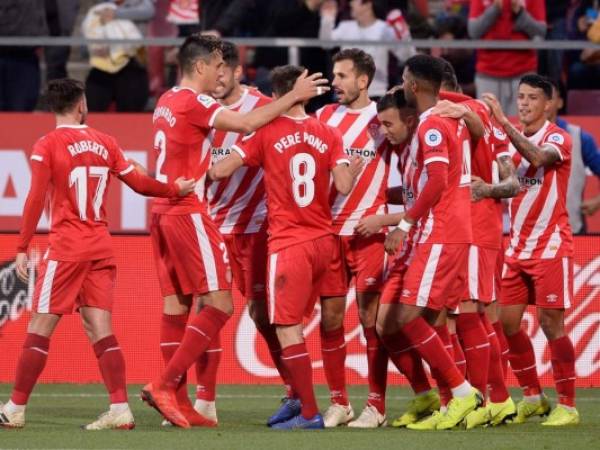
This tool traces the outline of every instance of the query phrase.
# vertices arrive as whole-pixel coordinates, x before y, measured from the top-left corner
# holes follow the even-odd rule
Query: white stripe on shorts
[[[194,223],[200,251],[207,279],[207,283],[209,292],[215,291],[219,290],[218,278],[216,268],[216,263],[210,242],[200,214],[191,214],[192,221]]]
[[[269,292],[269,319],[270,323],[274,323],[275,313],[275,283],[276,273],[277,257],[277,253],[274,253],[269,256],[269,278],[268,282]]]
[[[564,308],[570,308],[571,304],[569,285],[570,280],[569,273],[569,261],[567,257],[562,257],[563,277],[563,288]]]
[[[470,299],[479,299],[478,288],[478,247],[474,245],[470,245],[469,251],[468,266],[468,283],[469,295]]]
[[[418,291],[416,304],[421,307],[425,307],[427,306],[432,285],[440,255],[444,244],[432,244],[431,251],[426,264]]]
[[[40,313],[48,313],[49,311],[50,302],[52,291],[52,287],[56,269],[58,262],[53,260],[48,260],[45,274],[39,298],[37,312]]]

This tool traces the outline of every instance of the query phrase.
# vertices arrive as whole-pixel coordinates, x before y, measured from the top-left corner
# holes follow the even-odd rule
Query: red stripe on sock
[[[481,321],[479,313],[460,313],[456,323],[457,333],[460,338],[465,356],[467,368],[468,378],[471,384],[476,388],[486,397],[489,370],[490,350],[490,346],[485,327]]]
[[[18,405],[26,405],[30,395],[37,382],[37,381],[45,366],[49,349],[50,340],[46,337],[32,333],[28,333],[26,337],[21,355],[18,362],[15,378],[15,383],[11,397],[12,402]]]
[[[331,402],[346,406],[348,405],[348,396],[346,388],[345,366],[346,354],[346,349],[344,331],[343,327],[333,330],[327,331],[320,327],[321,347],[323,362],[323,366],[330,392],[330,396]]]
[[[94,343],[93,347],[104,383],[109,394],[111,403],[127,403],[126,376],[125,360],[115,335],[110,335]]]
[[[508,373],[508,356],[509,350],[508,343],[506,337],[504,333],[503,327],[500,321],[496,321],[493,325],[500,348],[501,360],[502,367],[505,381]]]
[[[575,365],[575,354],[573,344],[569,337],[565,336],[549,341],[551,353],[551,359],[553,370],[553,377],[555,382],[559,403],[566,406],[575,407],[575,382],[576,378]]]
[[[220,333],[217,333],[210,342],[207,349],[198,359],[195,365],[197,381],[196,398],[207,401],[215,401],[216,393],[216,386],[218,369],[220,364],[222,353]]]
[[[368,403],[376,408],[380,414],[385,414],[385,400],[387,380],[387,376],[388,356],[385,348],[378,336],[375,327],[363,328],[367,346],[368,379],[369,387]]]
[[[302,405],[302,414],[304,418],[309,419],[313,418],[318,412],[318,408],[313,388],[312,367],[305,343],[301,343],[286,347],[282,351],[282,359],[288,370],[291,376],[293,388],[300,400]]]
[[[541,393],[541,388],[537,372],[534,350],[530,339],[523,329],[511,336],[506,336],[509,347],[509,352],[508,356],[513,372],[517,378],[520,386],[524,391],[524,395],[537,395]]]
[[[502,362],[501,349],[495,330],[495,328],[484,313],[480,317],[488,335],[488,339],[490,343],[490,355],[488,376],[489,398],[491,402],[496,403],[504,402],[509,396],[504,376],[504,371]]]

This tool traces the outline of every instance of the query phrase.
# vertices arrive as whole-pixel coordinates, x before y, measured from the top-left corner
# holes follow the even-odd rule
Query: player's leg
[[[466,374],[466,363],[462,347],[457,337],[456,324],[457,311],[453,309],[452,314],[448,313],[447,308],[443,308],[440,312],[432,325],[434,330],[440,338],[447,352],[453,359],[457,367],[464,377]],[[440,410],[443,414],[447,411],[447,407],[452,398],[452,393],[450,387],[446,382],[442,374],[436,369],[432,368],[431,373],[436,382],[438,388],[440,403]],[[451,305],[455,305],[456,301],[454,299]]]
[[[565,257],[541,262],[538,266],[534,278],[536,293],[536,303],[539,323],[549,343],[554,380],[558,398],[558,404],[543,425],[554,426],[573,425],[579,423],[579,415],[575,405],[575,383],[576,379],[575,364],[575,354],[573,344],[564,327],[564,315],[565,309],[570,307],[573,296],[573,273],[572,262],[570,258]]]
[[[531,278],[522,268],[523,263],[507,262],[502,281],[502,301],[500,317],[509,348],[509,359],[511,368],[523,391],[524,397],[522,401],[517,404],[517,415],[512,422],[523,423],[530,417],[537,415],[546,415],[549,411],[550,407],[542,391],[537,372],[535,355],[532,343],[525,330],[521,329],[521,321],[528,304],[533,297],[534,287]]]
[[[15,383],[9,400],[5,405],[0,404],[0,427],[20,428],[25,425],[25,411],[29,398],[46,363],[49,350],[50,338],[61,317],[56,314],[34,312],[28,325],[26,338],[23,345],[23,349],[18,361],[15,377]]]
[[[347,352],[345,339],[344,320],[346,308],[346,296],[349,284],[349,276],[346,258],[349,245],[348,240],[341,237],[335,236],[335,248],[330,267],[323,282],[324,295],[321,296],[321,314],[320,337],[323,366],[330,393],[330,405],[324,414],[325,427],[334,427],[345,424],[354,418],[354,412],[349,402],[346,386],[345,361]]]
[[[360,321],[366,342],[367,352],[369,395],[365,408],[356,420],[350,423],[349,426],[363,428],[373,428],[385,425],[387,421],[385,413],[385,399],[387,380],[387,373],[388,357],[387,352],[376,331],[376,321],[380,295],[382,289],[387,259],[383,244],[385,237],[382,233],[369,238],[354,237],[351,242],[351,258],[350,262],[351,272],[355,273],[356,287],[356,296]]]
[[[445,324],[450,337],[450,346],[447,348],[449,352],[453,356],[455,363],[463,375],[464,377],[466,374],[466,361],[464,351],[458,336],[456,328],[457,316],[456,311],[452,311],[452,313],[448,313],[447,309],[441,312],[441,313],[436,326]]]

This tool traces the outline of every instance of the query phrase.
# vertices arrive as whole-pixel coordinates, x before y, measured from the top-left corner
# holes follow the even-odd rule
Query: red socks
[[[322,359],[323,357],[323,365],[330,392],[330,396],[331,402],[346,406],[348,405],[348,395],[346,389],[345,368],[346,350],[346,346],[343,326],[337,329],[329,331],[320,328]]]
[[[383,336],[382,340],[387,350],[390,358],[396,367],[408,380],[414,393],[417,394],[431,390],[431,386],[428,378],[423,366],[420,354],[412,345],[406,336],[402,332],[391,335]]]
[[[220,337],[219,332],[210,342],[207,350],[200,356],[195,365],[197,382],[196,397],[198,399],[208,401],[215,401],[216,391],[216,386],[217,374],[221,358],[222,352]]]
[[[555,382],[559,403],[566,406],[575,407],[575,381],[576,377],[575,368],[575,357],[573,345],[569,337],[565,336],[549,341],[551,353],[551,359],[553,371],[553,377]]]
[[[451,389],[464,383],[465,379],[457,368],[452,358],[444,348],[444,344],[438,335],[428,323],[420,316],[403,326],[402,331],[416,348],[421,356],[429,365],[433,371],[437,371],[441,381],[442,379]]]
[[[517,378],[520,385],[524,392],[524,396],[537,395],[541,394],[541,389],[536,367],[536,361],[533,347],[528,335],[522,330],[511,336],[506,336],[510,351],[508,356],[513,372]]]
[[[278,371],[285,385],[287,398],[295,398],[295,394],[292,387],[291,377],[286,366],[281,359],[282,351],[276,332],[276,328],[275,325],[268,325],[263,327],[257,327],[257,330],[264,339],[268,347],[272,360]]]
[[[481,321],[479,313],[476,312],[472,313],[462,313],[458,315],[456,322],[457,333],[463,346],[466,359],[468,378],[471,384],[481,392],[485,398],[487,389],[490,354],[490,345],[488,339],[486,330]]]
[[[211,342],[226,323],[230,316],[219,309],[207,305],[195,316],[187,327],[181,344],[170,360],[165,370],[162,375],[161,380],[169,387],[175,389],[179,386],[182,378],[188,369],[199,356],[207,350]]]
[[[25,341],[23,345],[23,350],[18,362],[15,379],[15,383],[11,397],[12,402],[17,405],[26,405],[30,395],[37,381],[45,366],[49,349],[49,338],[36,334],[28,333]]]
[[[509,350],[508,343],[506,337],[504,333],[503,327],[500,321],[496,321],[493,325],[500,348],[501,356],[501,362],[505,380],[508,372],[508,358]]]
[[[440,402],[442,406],[447,406],[452,398],[452,394],[451,390],[440,371],[435,368],[431,368],[431,373],[437,384],[440,397]],[[456,365],[456,356],[454,356],[454,346],[452,342],[452,338],[446,325],[433,327],[434,330],[439,337],[449,355],[453,357]],[[462,373],[462,372],[457,365],[457,369]],[[460,349],[460,353],[462,356],[462,349]],[[460,348],[460,343],[457,344]]]
[[[452,346],[452,351],[454,356],[454,360],[457,367],[460,371],[463,376],[466,376],[467,368],[467,364],[464,352],[459,339],[458,335],[455,333],[450,335],[451,342]],[[449,349],[447,349],[449,353],[451,353]]]
[[[372,327],[363,329],[366,342],[367,350],[368,372],[369,392],[367,404],[374,406],[378,410],[381,415],[385,414],[385,400],[387,377],[388,355],[376,332],[376,328]]]
[[[110,397],[110,403],[127,403],[126,377],[125,370],[125,361],[117,340],[114,334],[101,339],[93,344],[93,349],[97,358],[103,380]]]
[[[302,414],[304,418],[311,419],[318,413],[318,409],[313,387],[312,370],[311,360],[307,351],[305,343],[290,345],[282,350],[282,359],[288,370],[291,376],[293,389],[302,403]]]
[[[484,312],[480,317],[488,335],[488,339],[490,344],[490,355],[488,377],[489,398],[491,402],[496,403],[504,402],[510,395],[507,389],[504,376],[500,346],[494,327]]]
[[[160,348],[164,363],[167,365],[179,347],[184,336],[189,314],[187,313],[179,315],[169,315],[163,313],[161,321],[160,336]],[[187,370],[183,375],[179,386],[177,390],[177,398],[188,399],[187,384]]]

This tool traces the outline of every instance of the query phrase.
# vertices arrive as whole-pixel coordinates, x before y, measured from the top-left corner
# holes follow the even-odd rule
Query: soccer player
[[[502,204],[500,199],[514,197],[519,191],[519,184],[508,148],[508,137],[490,117],[485,103],[462,94],[452,66],[442,59],[445,69],[440,98],[445,99],[437,105],[433,112],[442,116],[460,119],[471,113],[476,113],[485,128],[485,135],[473,143],[475,149],[471,152],[472,196],[474,201],[471,206],[473,240],[469,252],[467,288],[459,308],[460,312],[456,319],[456,329],[464,350],[469,381],[485,396],[489,385],[490,402],[470,414],[465,418],[466,429],[489,423],[496,425],[504,422],[516,414],[516,408],[508,392],[505,381],[500,344],[495,331],[502,333],[497,311],[497,302],[500,289],[500,275],[497,262],[502,259]]]
[[[287,393],[281,405],[282,412],[288,408],[299,410],[300,404],[294,397],[287,371],[281,359],[281,348],[273,325],[269,323],[265,291],[265,279],[267,263],[266,204],[262,170],[258,167],[242,167],[229,178],[218,182],[210,182],[207,191],[209,212],[225,241],[234,280],[248,304],[249,313],[267,344],[273,361],[286,385]],[[242,86],[240,82],[243,72],[237,48],[231,42],[223,42],[224,69],[213,95],[224,107],[234,111],[247,112],[271,102],[271,98],[261,94],[258,90]],[[217,372],[222,351],[219,339],[213,339],[207,351],[196,364],[198,382],[195,407],[200,413],[216,422],[215,391]],[[212,162],[216,163],[231,153],[231,147],[243,138],[240,133],[212,129],[208,137],[211,143]],[[269,421],[277,421],[278,412]]]
[[[230,110],[222,106],[208,94],[215,91],[224,66],[221,41],[215,37],[195,34],[186,39],[179,50],[178,56],[182,77],[180,84],[161,96],[153,116],[155,147],[157,151],[156,176],[158,180],[167,181],[188,173],[198,180],[196,192],[177,201],[155,201],[152,210],[151,236],[164,303],[161,327],[161,352],[168,367],[142,390],[142,398],[173,424],[181,427],[198,426],[217,426],[215,421],[200,414],[193,407],[188,397],[185,379],[186,371],[209,347],[233,312],[231,292],[229,262],[225,243],[214,222],[209,216],[205,199],[205,178],[211,162],[209,133],[212,128],[240,133],[248,133],[267,123],[299,101],[306,100],[329,89],[321,86],[328,80],[319,79],[320,74],[307,75],[303,73],[292,90],[274,102],[246,113]],[[190,307],[194,296],[202,296],[202,310],[187,324]]]
[[[17,368],[12,395],[8,403],[0,406],[0,427],[21,428],[25,425],[25,409],[30,395],[46,363],[51,336],[62,316],[76,311],[80,313],[85,331],[93,347],[110,400],[110,409],[95,421],[85,426],[85,430],[120,429],[133,429],[136,425],[127,401],[125,363],[118,341],[113,334],[111,315],[116,268],[105,212],[105,203],[110,176],[116,176],[137,192],[144,195],[172,198],[186,195],[194,190],[194,180],[177,179],[165,184],[141,174],[125,159],[116,139],[85,125],[87,110],[84,85],[78,81],[70,79],[59,79],[47,83],[46,101],[56,117],[56,128],[36,142],[31,155],[32,181],[24,209],[16,260],[17,275],[26,283],[28,279],[27,251],[43,210],[48,191],[51,208],[51,226],[48,249],[41,264],[33,295],[33,312]]]
[[[549,342],[553,372],[559,402],[543,425],[552,426],[579,424],[579,415],[575,405],[575,362],[574,347],[564,328],[564,310],[570,307],[573,296],[573,240],[566,205],[566,197],[570,171],[572,143],[568,133],[546,119],[552,95],[552,86],[542,76],[526,75],[520,80],[517,101],[520,126],[513,126],[501,109],[496,98],[490,94],[484,94],[484,99],[510,139],[510,150],[522,190],[510,203],[510,243],[505,255],[505,267],[502,280],[501,319],[510,349],[509,358],[512,369],[524,391],[524,399],[518,403],[515,422],[521,423],[536,415],[544,416],[550,412],[550,404],[541,389],[537,373],[534,350],[528,335],[521,327],[522,316],[529,303],[536,305],[540,325]]]
[[[293,388],[301,403],[301,413],[271,425],[274,429],[324,428],[323,418],[318,410],[313,388],[311,363],[302,333],[302,317],[312,312],[316,298],[321,292],[324,277],[329,268],[335,246],[329,202],[330,176],[339,192],[347,194],[352,187],[355,175],[361,168],[362,160],[354,159],[350,168],[348,159],[343,151],[341,137],[336,130],[306,115],[303,103],[297,103],[282,116],[233,147],[234,153],[213,167],[209,176],[214,179],[226,178],[243,165],[263,168],[268,211],[269,234],[268,251],[268,285],[267,289],[270,322],[276,325],[277,333],[282,349],[282,358],[290,374]],[[274,97],[279,98],[288,93],[303,70],[295,66],[282,66],[271,72]]]
[[[449,429],[461,422],[466,415],[481,404],[481,394],[465,379],[444,347],[444,342],[431,326],[442,309],[448,306],[448,298],[459,289],[466,270],[469,245],[471,241],[470,198],[471,176],[468,161],[469,156],[458,142],[458,121],[431,115],[431,110],[437,103],[443,72],[440,61],[427,55],[417,55],[407,61],[403,74],[403,89],[408,105],[416,108],[419,114],[419,123],[410,145],[403,177],[407,194],[414,202],[406,211],[397,228],[387,235],[385,245],[389,254],[394,254],[414,227],[415,238],[414,253],[404,276],[402,293],[396,304],[390,304],[386,314],[378,314],[378,330],[389,353],[395,353],[403,349],[404,336],[416,348],[421,356],[429,365],[438,384],[449,386],[453,397],[444,415],[440,413],[434,429]]]
[[[331,404],[324,415],[325,427],[333,427],[350,422],[348,426],[362,428],[375,428],[386,424],[385,407],[385,395],[388,358],[375,330],[376,316],[386,263],[386,256],[383,245],[386,236],[380,230],[368,237],[355,233],[355,228],[362,216],[378,213],[387,213],[386,192],[391,154],[391,149],[379,130],[376,103],[369,99],[368,90],[375,73],[373,58],[362,50],[353,48],[342,50],[333,57],[333,87],[339,103],[328,105],[317,111],[317,118],[340,131],[343,137],[344,149],[348,157],[356,156],[364,160],[364,168],[351,192],[347,194],[333,192],[331,200],[334,230],[339,237],[336,245],[335,268],[327,276],[324,282],[321,301],[321,326],[320,330],[323,365],[330,391]],[[354,413],[348,399],[345,378],[346,347],[343,322],[346,308],[346,297],[352,278],[355,285],[359,316],[366,342],[368,367],[369,393],[366,406],[357,420],[353,421]]]

